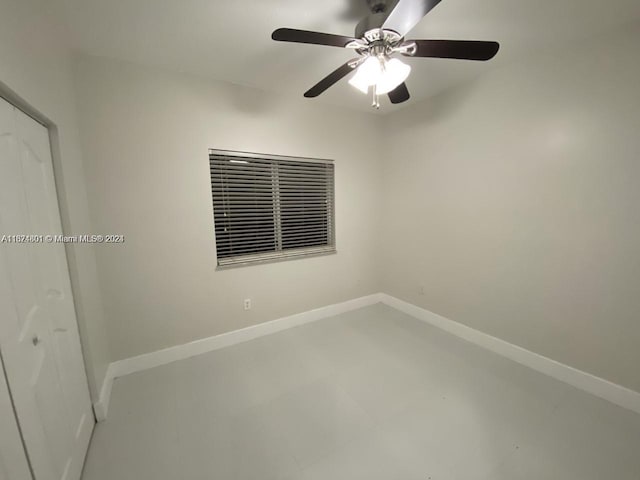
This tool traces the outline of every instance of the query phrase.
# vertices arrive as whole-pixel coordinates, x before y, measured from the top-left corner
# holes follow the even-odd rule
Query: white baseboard
[[[640,413],[640,393],[530,351],[523,348],[441,316],[422,308],[386,294],[380,294],[381,301],[387,305],[452,334],[516,362],[599,397],[625,408]]]
[[[107,417],[108,408],[111,395],[111,390],[113,385],[114,375],[114,365],[112,362],[108,367],[104,377],[102,386],[100,390],[98,401],[93,406],[95,418],[99,422],[104,421]]]
[[[103,421],[107,416],[109,400],[114,379],[125,375],[159,366],[205,353],[221,348],[237,344],[294,327],[371,305],[382,302],[380,294],[373,294],[289,316],[233,331],[129,358],[113,362],[109,366],[101,389],[99,401],[94,404],[94,412],[98,421]]]
[[[98,422],[106,419],[113,382],[115,378],[191,357],[274,333],[300,325],[354,310],[381,302],[427,323],[509,359],[635,412],[640,413],[640,393],[548,358],[436,314],[425,309],[383,293],[378,293],[301,313],[218,335],[111,363],[108,369],[101,389],[99,401],[93,406]]]

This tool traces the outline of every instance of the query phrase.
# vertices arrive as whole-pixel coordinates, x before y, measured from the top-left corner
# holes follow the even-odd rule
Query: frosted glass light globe
[[[348,81],[351,85],[366,94],[371,86],[375,85],[377,94],[385,94],[393,90],[407,79],[411,70],[410,66],[395,58],[388,60],[381,58],[370,56],[359,66],[355,75]]]

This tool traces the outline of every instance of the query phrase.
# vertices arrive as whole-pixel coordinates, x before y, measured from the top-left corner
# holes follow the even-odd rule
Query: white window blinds
[[[218,265],[227,266],[262,262],[335,252],[334,211],[334,166],[332,161],[210,150],[210,168]]]

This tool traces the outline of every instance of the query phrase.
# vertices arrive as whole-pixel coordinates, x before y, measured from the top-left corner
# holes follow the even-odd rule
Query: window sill
[[[286,261],[304,259],[337,254],[337,251],[335,247],[328,247],[323,250],[315,249],[311,251],[302,250],[292,251],[285,254],[273,254],[273,256],[267,257],[263,255],[259,258],[253,258],[249,256],[245,258],[238,257],[237,259],[228,263],[218,264],[215,271],[218,271],[263,264],[276,263]]]

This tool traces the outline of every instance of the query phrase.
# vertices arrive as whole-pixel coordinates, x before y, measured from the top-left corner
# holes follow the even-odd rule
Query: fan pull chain
[[[377,85],[375,84],[373,85],[372,94],[372,107],[379,109],[380,107],[379,97],[377,93]]]

